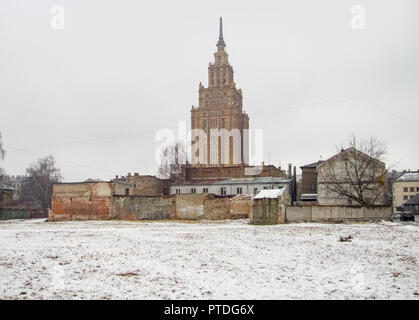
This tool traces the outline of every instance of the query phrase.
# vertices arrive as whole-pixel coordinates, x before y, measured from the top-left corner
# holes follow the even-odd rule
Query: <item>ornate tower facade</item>
[[[199,139],[203,139],[200,149],[193,151],[192,158],[201,159],[192,162],[196,165],[213,166],[219,166],[224,165],[231,166],[248,164],[249,151],[248,142],[249,116],[243,111],[242,104],[243,102],[242,89],[237,89],[234,80],[234,73],[233,68],[228,61],[228,55],[225,49],[226,45],[223,38],[223,34],[222,17],[220,20],[219,39],[217,43],[217,50],[214,54],[215,62],[208,65],[208,87],[204,87],[200,82],[199,87],[199,107],[192,107],[191,114],[191,129],[200,129],[205,133],[205,137],[194,137],[192,144],[196,143]]]

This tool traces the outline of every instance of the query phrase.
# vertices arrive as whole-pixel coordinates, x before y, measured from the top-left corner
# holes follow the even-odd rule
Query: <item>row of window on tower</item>
[[[209,128],[218,128],[220,124],[220,128],[225,128],[225,120],[224,118],[218,119],[214,118],[216,119],[209,119]],[[207,130],[207,119],[204,119],[203,122],[203,130]]]

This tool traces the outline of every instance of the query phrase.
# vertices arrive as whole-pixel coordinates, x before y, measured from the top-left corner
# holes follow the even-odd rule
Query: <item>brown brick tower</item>
[[[226,45],[223,38],[223,34],[222,17],[220,21],[219,39],[217,43],[217,52],[214,53],[215,62],[209,64],[208,71],[208,87],[204,87],[200,82],[199,87],[199,107],[192,107],[191,114],[191,128],[204,130],[207,136],[204,144],[202,157],[205,163],[196,162],[197,165],[215,167],[223,165],[228,166],[237,166],[248,164],[248,159],[249,155],[247,129],[249,129],[249,117],[242,109],[242,93],[241,89],[237,89],[234,80],[234,73],[233,68],[228,61],[228,55],[225,49]],[[211,141],[211,134],[216,131],[210,129],[225,129],[230,133],[234,132],[239,134],[234,137],[231,135],[224,139],[217,137]],[[197,157],[200,150],[192,157]],[[210,142],[215,140],[215,144]]]

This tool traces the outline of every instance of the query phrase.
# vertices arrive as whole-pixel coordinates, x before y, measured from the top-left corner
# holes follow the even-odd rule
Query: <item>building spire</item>
[[[220,17],[219,34],[219,39],[217,43],[217,47],[222,47],[223,49],[226,45],[223,38],[223,32],[222,17]]]

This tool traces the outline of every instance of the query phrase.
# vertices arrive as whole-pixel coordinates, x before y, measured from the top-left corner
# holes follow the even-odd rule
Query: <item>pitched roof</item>
[[[260,191],[254,198],[255,199],[260,199],[267,198],[276,199],[280,196],[281,196],[285,189],[286,188],[283,188],[279,189],[265,189]]]
[[[418,193],[414,196],[412,196],[414,197],[404,203],[406,205],[419,205],[419,193]]]
[[[319,161],[305,165],[299,167],[301,168],[315,168],[320,164],[324,162],[323,160],[319,160]]]
[[[331,162],[338,158],[344,153],[351,152],[349,151],[354,151],[357,153],[359,153],[366,157],[372,158],[372,157],[361,151],[360,151],[353,147],[348,147],[350,148],[345,149],[333,156],[319,164],[318,166],[322,166],[326,163]],[[382,161],[378,159],[375,159],[376,161],[382,163],[385,167],[385,163]]]
[[[0,183],[0,190],[14,190],[14,188],[10,186]]]
[[[399,177],[395,180],[397,181],[419,181],[419,171],[414,171],[410,172],[406,172],[404,173]]]

